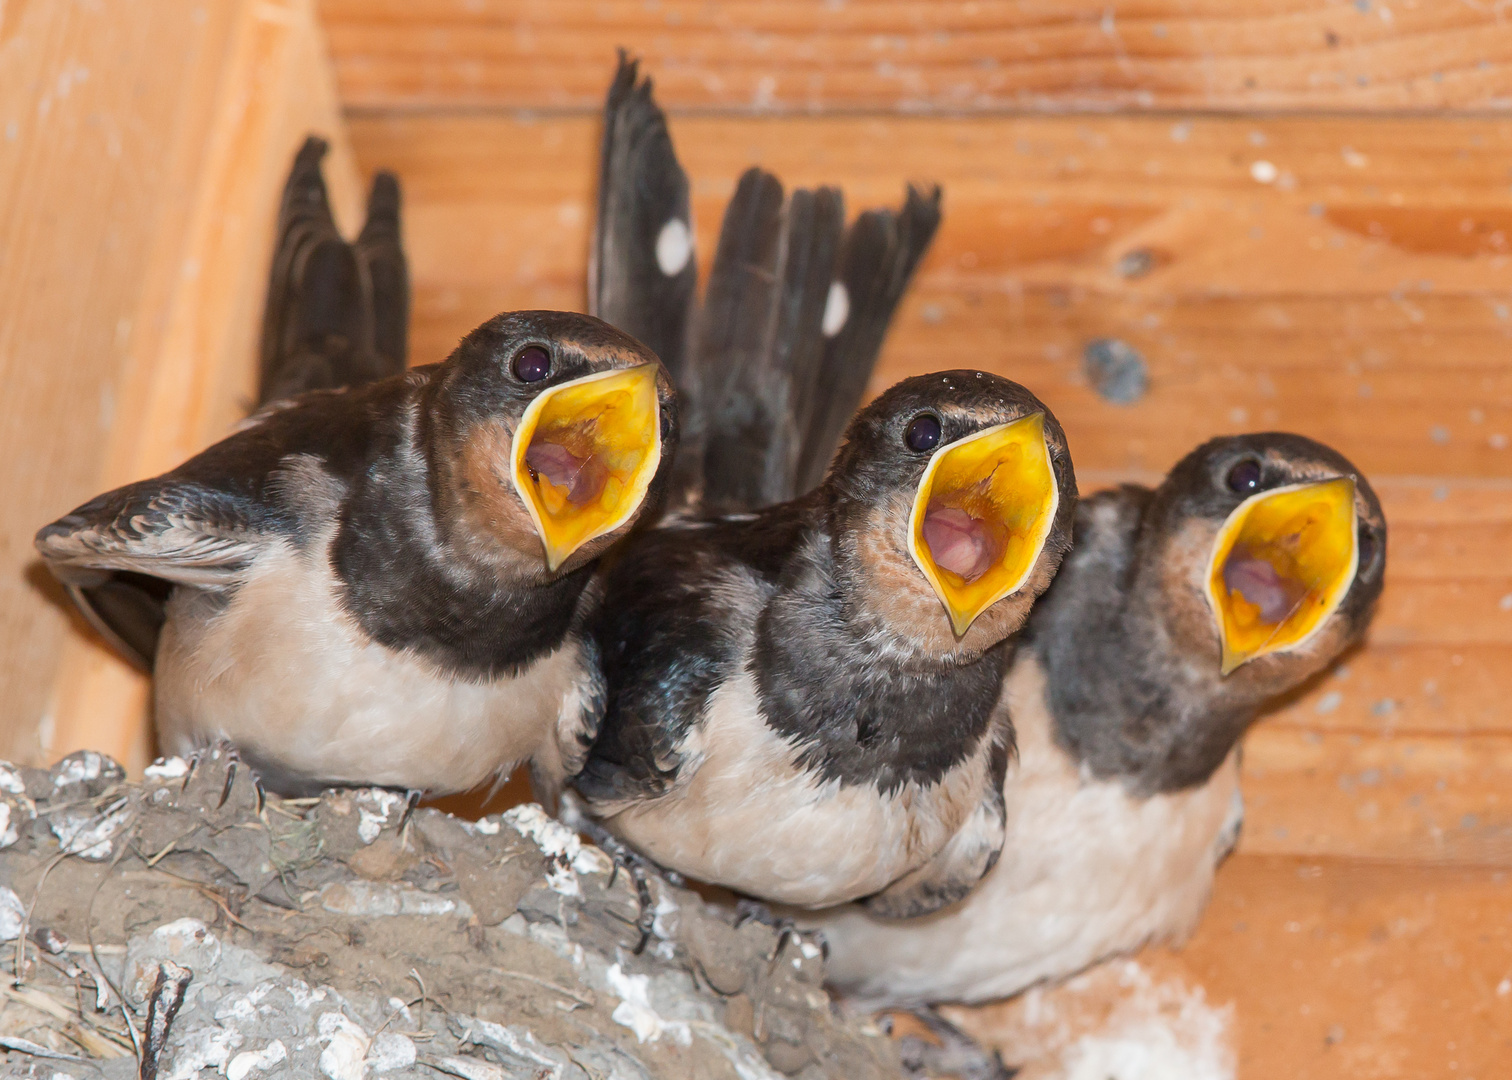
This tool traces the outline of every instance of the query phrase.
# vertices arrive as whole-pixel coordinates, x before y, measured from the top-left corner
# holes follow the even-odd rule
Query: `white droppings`
[[[131,817],[130,806],[122,805],[118,810],[100,817],[86,812],[72,812],[56,815],[50,819],[49,825],[64,852],[89,860],[97,861],[107,859],[112,853],[112,839]]]
[[[144,775],[147,779],[164,781],[181,778],[188,774],[188,763],[184,758],[176,756],[164,758],[159,758],[144,769]]]
[[[1506,996],[1512,993],[1512,978],[1504,978],[1498,984],[1496,988],[1496,993],[1500,996]]]
[[[462,900],[386,883],[354,881],[328,883],[319,893],[320,904],[327,912],[352,916],[418,916],[457,915],[470,918],[473,910]]]
[[[0,791],[11,794],[24,795],[26,789],[24,780],[18,768],[8,762],[0,762]]]
[[[679,218],[673,217],[664,224],[658,235],[655,246],[655,253],[658,267],[665,276],[672,277],[680,273],[687,265],[693,253],[693,240],[687,223]]]
[[[610,991],[622,999],[611,1014],[611,1020],[630,1029],[641,1043],[656,1042],[665,1034],[681,1046],[691,1045],[691,1030],[686,1022],[664,1020],[652,1007],[649,1000],[649,975],[628,975],[617,962],[606,971],[606,978]]]
[[[676,935],[677,922],[676,917],[680,913],[680,908],[670,895],[668,890],[659,890],[654,913],[652,928],[655,935],[665,940],[673,939]]]
[[[1319,698],[1315,706],[1315,712],[1320,715],[1325,715],[1334,711],[1339,707],[1343,699],[1342,693],[1337,691],[1330,691]]]
[[[1512,592],[1501,597],[1499,604],[1499,608],[1503,611],[1512,611]]]
[[[312,990],[307,984],[300,980],[294,980],[286,989],[293,1002],[299,1009],[308,1011],[311,1005],[318,1002],[323,1002],[328,998],[327,990],[323,987]]]
[[[16,843],[19,837],[18,822],[13,820],[12,807],[8,802],[0,802],[0,850],[9,847]]]
[[[356,798],[359,814],[358,835],[364,844],[370,844],[376,839],[390,819],[407,801],[394,792],[372,787],[358,792]]]
[[[563,896],[578,896],[581,892],[574,872],[596,872],[601,866],[596,857],[583,858],[584,850],[581,840],[574,831],[547,814],[540,805],[532,803],[515,807],[504,814],[503,819],[521,835],[533,841],[545,856],[553,862],[545,875],[548,886]]]
[[[463,1017],[460,1021],[465,1029],[462,1039],[464,1044],[469,1043],[502,1052],[544,1068],[535,1072],[539,1080],[560,1080],[563,1070],[563,1063],[542,1052],[543,1048],[530,1031],[508,1028],[502,1025],[475,1017]]]
[[[1269,184],[1275,181],[1279,175],[1279,170],[1275,164],[1267,160],[1262,159],[1252,162],[1250,169],[1250,176],[1258,183]]]
[[[1341,155],[1347,166],[1361,170],[1369,165],[1369,158],[1364,154],[1355,150],[1349,146],[1342,146]]]
[[[364,1063],[371,1041],[366,1032],[342,1013],[333,1011],[322,1014],[317,1022],[320,1041],[326,1044],[319,1057],[319,1067],[322,1073],[331,1080],[363,1080]]]
[[[800,951],[805,959],[812,960],[819,958],[823,951],[817,946],[810,942],[806,941],[800,941],[799,946]]]
[[[477,1059],[452,1056],[430,1059],[429,1063],[440,1070],[467,1080],[510,1080],[506,1073],[499,1067]]]
[[[98,778],[103,770],[104,762],[103,756],[91,750],[72,756],[63,763],[60,771],[53,779],[55,790],[74,784],[84,782]]]
[[[216,1009],[214,1015],[216,1020],[222,1022],[231,1020],[248,1021],[255,1019],[258,1013],[257,1007],[276,984],[271,981],[263,981],[246,994],[233,997],[223,1001]]]
[[[288,1056],[287,1049],[281,1040],[275,1039],[260,1052],[245,1051],[232,1058],[226,1068],[226,1080],[243,1080],[252,1071],[264,1071],[286,1060]]]
[[[463,822],[464,826],[475,833],[489,836],[497,835],[500,830],[500,821],[495,817],[486,817],[471,823]]]
[[[244,1037],[240,1031],[216,1027],[197,1029],[187,1034],[175,1049],[173,1070],[165,1080],[197,1080],[202,1070],[209,1069],[221,1070],[226,1069],[234,1051],[243,1043]]]
[[[827,296],[821,323],[822,334],[826,337],[834,337],[845,325],[851,312],[848,291],[843,282],[836,280],[831,283]]]
[[[7,886],[0,886],[0,941],[14,941],[22,932],[26,919],[25,909],[17,894]]]
[[[375,1073],[384,1073],[412,1066],[416,1060],[416,1048],[412,1040],[405,1035],[395,1032],[380,1032],[373,1040],[365,1062]]]

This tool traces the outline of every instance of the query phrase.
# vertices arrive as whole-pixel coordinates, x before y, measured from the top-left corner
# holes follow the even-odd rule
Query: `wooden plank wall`
[[[944,227],[896,323],[874,390],[915,371],[966,365],[998,371],[1034,387],[1064,421],[1086,489],[1127,478],[1152,480],[1205,436],[1282,427],[1328,440],[1368,471],[1393,526],[1388,587],[1370,645],[1257,729],[1246,745],[1247,851],[1508,865],[1512,851],[1512,383],[1512,29],[1490,4],[1349,2],[937,3],[577,2],[518,0],[421,4],[322,0],[340,84],[362,169],[395,168],[404,179],[415,292],[415,361],[440,360],[463,332],[498,310],[529,306],[582,307],[599,102],[619,44],[643,55],[673,116],[674,137],[694,181],[696,235],[706,254],[739,171],[757,161],[794,183],[841,182],[854,208],[898,199],[905,179],[939,180],[946,190]],[[1142,352],[1152,373],[1149,396],[1131,407],[1100,400],[1081,373],[1088,341],[1117,336]]]
[[[0,102],[0,337],[0,454],[8,463],[0,487],[0,757],[45,762],[84,746],[109,752],[137,770],[151,759],[145,679],[116,660],[74,616],[33,555],[34,530],[102,490],[168,469],[221,435],[242,415],[255,387],[255,354],[279,192],[293,152],[308,130],[323,131],[336,143],[328,171],[339,210],[355,222],[360,198],[321,35],[310,0],[250,0],[202,5],[155,0],[124,7],[75,0],[0,5],[0,84],[11,89]]]

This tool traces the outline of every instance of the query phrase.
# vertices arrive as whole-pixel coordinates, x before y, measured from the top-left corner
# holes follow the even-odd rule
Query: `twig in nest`
[[[572,1000],[585,1007],[591,1007],[595,1006],[595,1000],[583,996],[567,988],[532,975],[522,972],[492,967],[491,970],[498,974],[532,983],[560,994]]]
[[[186,989],[192,978],[192,971],[170,960],[160,962],[157,978],[148,1003],[148,1012],[145,1036],[145,1043],[140,1061],[139,1080],[156,1080],[160,1056],[167,1042],[170,1027],[182,1004]]]
[[[49,874],[70,852],[60,851],[45,864],[34,888],[31,900],[26,909],[16,940],[13,986],[20,988],[25,982],[25,949],[31,918],[39,899],[42,888]]]
[[[0,1049],[18,1052],[41,1058],[75,1061],[85,1061],[81,1057],[52,1050],[41,1045],[22,1038],[10,1036],[0,1036]]]
[[[115,869],[128,847],[135,848],[135,831],[138,825],[134,822],[121,840],[109,865],[99,879],[90,897],[85,916],[86,937],[90,955],[96,970],[105,981],[110,990],[115,994],[117,1006],[130,1038],[133,1053],[140,1065],[142,1058],[142,1049],[135,1025],[127,1010],[124,995],[105,972],[99,960],[99,952],[93,937],[93,911],[95,903],[104,883]]]
[[[227,898],[217,890],[203,882],[181,876],[158,866],[152,866],[153,871],[167,876],[183,887],[195,889],[217,906],[227,919],[241,929],[252,932],[252,928],[242,921],[231,911]]]

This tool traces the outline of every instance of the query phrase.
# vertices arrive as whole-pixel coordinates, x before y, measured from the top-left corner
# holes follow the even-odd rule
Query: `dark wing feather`
[[[738,316],[722,329],[727,335],[707,358],[707,367],[717,367],[723,377],[715,384],[721,396],[707,402],[710,410],[704,461],[703,507],[706,511],[729,512],[752,510],[792,498],[803,437],[814,398],[824,345],[822,327],[844,224],[843,198],[836,188],[794,191],[782,211],[776,251],[766,250],[772,231],[764,201],[748,216],[733,202],[725,226],[737,231],[729,250],[758,253],[762,260],[715,267],[710,286],[710,319],[720,317],[712,310],[723,285],[735,294],[730,307]],[[721,269],[733,269],[733,281],[719,281]],[[781,191],[774,177],[767,188]],[[727,255],[722,236],[720,257]]]
[[[794,494],[801,494],[815,488],[821,481],[848,422],[859,407],[894,312],[916,268],[938,228],[941,216],[941,192],[937,186],[926,191],[910,185],[901,211],[870,210],[860,215],[848,230],[839,259],[837,281],[843,287],[847,314],[840,326],[827,337],[811,413],[807,418]]]
[[[688,322],[697,281],[688,180],[676,157],[664,115],[653,99],[651,79],[637,80],[638,65],[620,52],[619,66],[605,105],[598,211],[589,272],[589,312],[640,340],[658,355],[677,386],[682,386]]]
[[[248,498],[189,482],[168,483],[151,479],[101,495],[40,530],[34,542],[52,572],[65,585],[89,621],[134,664],[150,670],[168,596],[175,583],[211,587],[231,585],[251,563],[265,541],[260,529],[267,514]]]

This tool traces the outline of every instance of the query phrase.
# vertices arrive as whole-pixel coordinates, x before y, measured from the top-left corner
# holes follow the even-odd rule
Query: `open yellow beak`
[[[584,544],[625,524],[639,508],[660,464],[661,428],[657,390],[658,364],[648,363],[630,369],[595,373],[546,390],[534,399],[524,413],[512,443],[512,472],[515,489],[525,504],[543,542],[548,570],[553,572]]]
[[[1035,565],[1056,516],[1059,493],[1044,432],[1043,413],[991,428],[936,450],[918,487],[910,518],[910,552],[943,603],[957,639],[964,635],[978,616],[992,604],[1022,588]]]
[[[1216,540],[1207,573],[1207,596],[1220,626],[1223,676],[1255,657],[1300,646],[1308,640],[1337,608],[1354,580],[1358,564],[1355,483],[1351,477],[1294,485],[1250,496],[1229,515]]]

